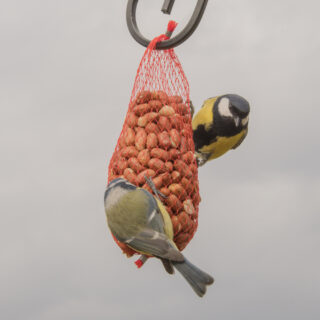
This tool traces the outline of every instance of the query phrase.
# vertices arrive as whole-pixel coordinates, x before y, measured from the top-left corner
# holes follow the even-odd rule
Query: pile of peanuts
[[[152,191],[146,182],[145,176],[151,177],[156,188],[167,198],[160,198],[171,217],[174,233],[174,241],[179,249],[183,250],[193,236],[197,228],[198,206],[200,201],[198,180],[192,133],[190,109],[180,96],[169,96],[163,91],[142,91],[137,94],[136,98],[130,106],[125,121],[123,129],[119,138],[118,144],[109,166],[109,181],[119,177],[123,177],[137,186]],[[124,245],[120,245],[122,249],[129,257],[135,252]]]

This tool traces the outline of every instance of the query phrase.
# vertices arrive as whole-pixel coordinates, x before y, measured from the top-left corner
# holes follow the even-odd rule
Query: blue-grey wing
[[[154,230],[146,228],[143,231],[133,238],[126,241],[127,244],[134,249],[147,254],[150,254],[157,257],[173,261],[180,262],[184,261],[184,257],[181,252],[176,249],[166,235],[158,232]]]

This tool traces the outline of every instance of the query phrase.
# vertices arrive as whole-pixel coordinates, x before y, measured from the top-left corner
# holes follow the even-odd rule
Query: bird
[[[247,100],[236,94],[225,94],[205,100],[199,112],[193,117],[192,122],[193,138],[195,146],[195,153],[198,165],[200,166],[204,165],[207,161],[215,159],[221,156],[231,149],[236,149],[244,140],[247,135],[249,118],[250,106]]]
[[[104,199],[104,204],[108,227],[115,238],[120,242],[125,244],[144,256],[152,256],[161,260],[166,271],[170,274],[174,274],[174,269],[178,270],[190,285],[197,295],[201,298],[206,292],[206,287],[214,282],[213,277],[201,270],[186,259],[176,246],[173,240],[173,229],[170,216],[161,201],[159,195],[163,196],[160,192],[156,190],[151,178],[145,177],[149,185],[156,196],[143,188],[139,188],[132,184],[124,178],[116,178],[109,183],[105,192]]]

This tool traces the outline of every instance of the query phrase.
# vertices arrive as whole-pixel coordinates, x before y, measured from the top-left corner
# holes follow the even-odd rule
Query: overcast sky
[[[122,127],[138,65],[145,49],[131,38],[125,22],[126,1],[78,0],[1,0],[0,5],[0,144],[1,148],[0,297],[0,317],[5,320],[166,319],[270,320],[283,319],[319,319],[320,309],[320,221],[319,122],[320,116],[319,93],[320,22],[318,1],[211,0],[198,28],[191,38],[176,50],[190,84],[191,98],[197,110],[205,98],[226,93],[236,93],[246,97],[252,106],[248,137],[241,147],[206,165],[199,172],[201,197],[199,227],[196,235],[184,252],[191,261],[214,276],[216,281],[204,298],[199,299],[180,275],[168,276],[159,261],[152,259],[140,270],[135,269],[134,259],[126,259],[113,241],[107,229],[102,201],[107,177],[107,167]],[[139,0],[137,17],[140,29],[149,39],[163,32],[169,18],[160,12],[163,1]],[[188,20],[196,1],[177,0],[170,18],[179,22],[178,33]]]

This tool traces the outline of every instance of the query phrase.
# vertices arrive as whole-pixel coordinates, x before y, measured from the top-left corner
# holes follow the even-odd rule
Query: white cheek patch
[[[229,108],[229,99],[225,97],[221,99],[218,105],[218,110],[220,115],[224,117],[233,117],[233,116]]]
[[[242,118],[241,124],[242,122],[242,126],[244,126],[248,123],[249,117],[248,115],[247,118],[246,116],[243,120]]]
[[[105,209],[107,210],[109,209],[117,203],[120,198],[128,192],[129,191],[119,187],[114,187],[114,188],[110,190],[105,202]]]

